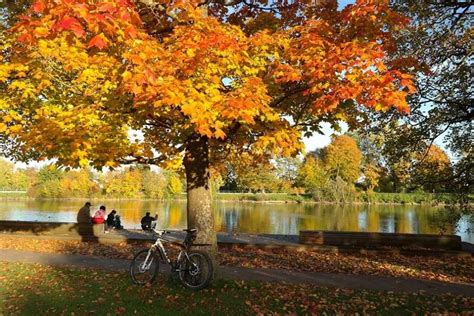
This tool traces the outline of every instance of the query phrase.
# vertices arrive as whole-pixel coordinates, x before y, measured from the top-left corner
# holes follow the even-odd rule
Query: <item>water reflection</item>
[[[299,230],[323,230],[416,233],[440,233],[440,227],[439,222],[445,212],[444,208],[423,206],[380,206],[352,205],[348,206],[297,204],[281,204],[271,203],[267,204],[224,202],[214,202],[216,227],[217,231],[230,232],[264,233],[279,234],[298,234]],[[126,201],[93,201],[92,211],[96,210],[102,204],[106,205],[108,210],[116,209],[121,216],[125,226],[129,228],[140,228],[139,222],[146,212],[153,214],[158,213],[158,227],[173,229],[181,229],[186,227],[186,201],[161,202],[151,201],[128,200]],[[0,220],[21,220],[74,222],[79,209],[85,201],[76,200],[50,201],[0,201]],[[441,232],[446,233],[457,233],[466,241],[474,242],[474,225],[463,217],[456,227],[444,226]]]

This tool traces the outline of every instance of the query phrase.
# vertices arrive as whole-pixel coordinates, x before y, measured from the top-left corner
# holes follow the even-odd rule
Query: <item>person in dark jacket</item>
[[[144,216],[141,220],[141,225],[142,229],[148,231],[146,230],[151,230],[152,226],[152,221],[156,221],[158,217],[158,216],[156,213],[154,217],[152,217],[150,216],[150,212],[146,212],[146,216]]]
[[[86,202],[84,206],[80,209],[77,215],[77,223],[83,224],[86,223],[90,224],[91,222],[90,210],[91,204],[90,202]]]
[[[115,218],[116,210],[112,210],[111,213],[109,213],[106,220],[107,228],[114,227],[115,227]]]

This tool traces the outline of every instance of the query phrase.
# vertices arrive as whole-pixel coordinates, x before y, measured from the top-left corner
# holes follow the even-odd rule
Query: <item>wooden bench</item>
[[[299,243],[306,245],[327,245],[343,247],[359,247],[378,248],[386,246],[389,247],[403,247],[412,248],[417,247],[424,248],[450,250],[462,250],[461,237],[454,235],[413,234],[391,233],[361,232],[346,232],[324,231],[300,231],[299,236]]]

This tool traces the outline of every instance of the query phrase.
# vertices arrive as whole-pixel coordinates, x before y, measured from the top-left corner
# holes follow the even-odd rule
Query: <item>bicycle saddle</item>
[[[191,228],[193,229],[184,229],[182,230],[188,233],[192,234],[197,232],[197,229],[195,228]]]

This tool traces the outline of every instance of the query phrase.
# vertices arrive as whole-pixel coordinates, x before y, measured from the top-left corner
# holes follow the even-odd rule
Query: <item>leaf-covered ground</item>
[[[474,283],[474,257],[440,256],[408,256],[391,253],[365,254],[342,254],[312,250],[281,249],[235,248],[221,248],[220,253],[220,262],[224,265],[248,267],[255,267],[281,269],[306,272],[323,272],[353,274],[360,274],[381,275],[399,277],[406,277],[429,280],[435,280],[449,282],[459,282]]]
[[[433,313],[457,313],[467,315],[474,313],[474,298],[468,298],[448,295],[438,296],[428,296],[421,294],[403,294],[384,292],[323,288],[306,285],[291,285],[271,283],[234,281],[218,281],[210,288],[197,292],[185,289],[178,282],[168,278],[160,278],[152,286],[140,287],[132,285],[127,273],[109,272],[98,270],[71,268],[58,268],[42,265],[0,262],[0,315],[106,315],[110,314],[143,315],[148,313],[164,315],[168,314],[233,315],[260,314],[300,314],[343,313],[407,315]]]
[[[356,274],[365,274],[415,278],[429,280],[436,280],[448,282],[461,282],[474,283],[474,257],[444,256],[407,256],[390,253],[368,254],[342,254],[312,250],[282,249],[237,248],[221,247],[219,251],[219,260],[221,265],[263,268],[270,268],[306,272],[322,272]],[[60,240],[36,240],[28,238],[19,238],[1,237],[0,242],[0,248],[35,251],[41,252],[92,255],[113,258],[130,259],[137,250],[144,248],[146,244],[139,242],[112,244],[103,244],[87,242]]]

